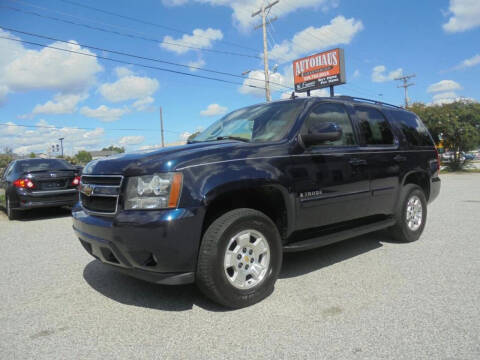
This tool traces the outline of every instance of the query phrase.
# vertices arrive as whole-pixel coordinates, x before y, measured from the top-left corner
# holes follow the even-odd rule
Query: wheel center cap
[[[248,256],[246,254],[244,257],[244,261],[248,263],[250,260]]]

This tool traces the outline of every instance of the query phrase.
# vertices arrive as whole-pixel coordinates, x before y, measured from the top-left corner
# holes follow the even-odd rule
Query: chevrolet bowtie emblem
[[[94,191],[94,187],[90,185],[86,184],[87,185],[82,185],[81,191],[83,194],[87,196],[91,196],[92,195]]]

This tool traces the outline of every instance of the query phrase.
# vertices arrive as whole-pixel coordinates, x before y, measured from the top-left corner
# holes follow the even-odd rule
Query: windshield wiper
[[[235,140],[245,142],[250,142],[250,140],[246,138],[234,136],[220,136],[215,139],[217,140]]]

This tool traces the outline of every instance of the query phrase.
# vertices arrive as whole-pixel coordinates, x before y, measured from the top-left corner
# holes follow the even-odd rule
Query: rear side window
[[[363,135],[367,145],[394,145],[394,137],[387,120],[380,111],[370,107],[356,106],[355,109],[357,118],[359,122],[360,129]]]
[[[314,124],[325,125],[329,123],[336,123],[342,130],[342,136],[339,140],[326,142],[322,145],[331,146],[344,146],[355,145],[356,143],[351,122],[349,117],[343,105],[332,103],[323,103],[313,109],[306,120],[305,119],[304,131],[308,133],[308,129]]]
[[[394,111],[394,118],[400,128],[405,136],[407,141],[410,146],[434,146],[432,139],[426,127],[422,122],[415,114],[404,111]]]

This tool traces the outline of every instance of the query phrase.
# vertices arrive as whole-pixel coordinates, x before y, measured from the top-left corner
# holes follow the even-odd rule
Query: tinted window
[[[231,136],[240,137],[253,142],[277,141],[285,137],[295,122],[299,114],[303,110],[305,103],[302,101],[282,102],[258,105],[240,109],[233,112],[227,115],[213,124],[200,134],[194,138],[194,141],[211,141],[221,137]]]
[[[314,108],[305,121],[304,130],[307,134],[310,128],[314,123],[316,128],[318,128],[329,123],[336,123],[342,130],[342,137],[338,140],[325,142],[324,145],[345,146],[356,144],[352,126],[348,115],[343,105],[331,103],[324,103]]]
[[[433,142],[427,129],[420,119],[414,114],[404,111],[394,111],[394,118],[397,122],[404,134],[409,145],[416,146],[434,146]]]
[[[53,170],[74,170],[74,167],[66,161],[57,159],[33,159],[31,160],[26,160],[18,161],[16,165],[17,172],[21,173],[26,172],[38,171]]]
[[[359,107],[355,107],[357,118],[359,119],[361,131],[365,139],[367,145],[390,145],[394,144],[394,136],[386,119],[381,112],[373,108],[369,107],[357,106]]]

